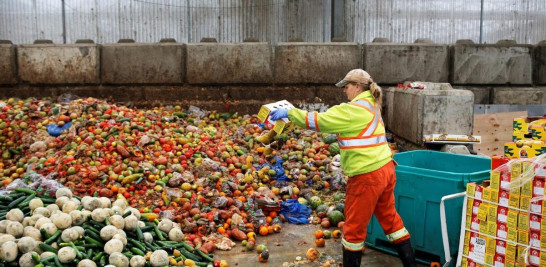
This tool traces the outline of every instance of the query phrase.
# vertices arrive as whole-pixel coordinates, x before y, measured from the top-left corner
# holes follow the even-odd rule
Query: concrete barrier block
[[[327,104],[328,106],[332,106],[349,101],[345,93],[343,93],[343,89],[335,87],[336,86],[330,85],[332,86],[319,86],[316,93],[315,102],[319,102]]]
[[[388,129],[398,136],[416,144],[423,144],[422,138],[425,134],[472,134],[473,128],[473,110],[474,100],[473,93],[467,90],[427,90],[391,88],[385,89],[386,95],[386,121]]]
[[[17,54],[18,74],[20,79],[31,84],[99,84],[99,47],[95,44],[71,44],[67,45],[47,44],[37,44],[35,45],[21,45],[17,47]]]
[[[361,60],[361,47],[356,43],[280,43],[275,46],[275,57],[274,62],[275,78],[275,82],[281,84],[332,84],[337,82],[345,76],[347,72],[353,69],[362,67]]]
[[[546,104],[544,101],[544,97],[546,94],[546,87],[496,87],[492,89],[491,104],[504,104],[523,105],[542,104]]]
[[[75,95],[81,97],[92,97],[102,99],[110,100],[120,104],[126,105],[131,107],[137,104],[146,100],[143,93],[143,88],[139,86],[104,86],[101,85],[97,86],[74,86],[58,87],[57,91],[58,95],[69,94]]]
[[[492,44],[493,45],[465,44],[457,44],[452,46],[452,83],[457,84],[532,84],[532,61],[531,57],[532,51],[532,46],[528,45],[517,45],[511,46]]]
[[[492,87],[488,87],[486,86],[482,87],[472,86],[454,86],[454,89],[467,90],[471,91],[474,95],[474,104],[490,104],[490,98]]]
[[[449,74],[449,48],[445,45],[423,43],[415,44],[372,43],[363,44],[364,64],[365,70],[369,72],[375,82],[386,84],[395,84],[407,81],[448,82]]]
[[[41,98],[52,97],[54,100],[58,95],[58,86],[50,86],[52,87],[44,86],[40,86],[40,87],[28,85],[23,85],[17,84],[17,85],[6,87],[0,87],[0,99],[6,99],[10,98],[15,97],[22,99],[31,98],[31,97],[36,98]]]
[[[14,84],[17,82],[16,69],[16,55],[15,46],[11,44],[0,44],[0,84]]]
[[[214,86],[207,86],[207,87],[188,85],[184,85],[180,86],[149,86],[144,89],[144,95],[145,99],[150,100],[170,101],[174,100],[205,101],[218,102],[222,102],[228,98],[228,90],[222,87]]]
[[[261,100],[265,104],[283,100],[287,100],[291,102],[302,101],[313,101],[315,94],[315,86],[308,87],[308,86],[303,87],[299,86],[274,86],[268,85],[266,86],[233,86],[227,87],[229,91],[229,97],[234,100],[246,99]]]
[[[535,76],[534,80],[535,84],[544,85],[546,84],[546,39],[545,41],[541,41],[535,48],[535,61],[534,59],[535,67],[534,72]]]
[[[187,45],[187,58],[186,62],[187,76],[187,82],[194,84],[255,84],[269,83],[272,81],[271,58],[271,49],[268,43],[239,43],[235,44],[223,43],[193,43]]]
[[[32,43],[35,44],[53,44],[53,41],[49,39],[37,39]]]
[[[173,43],[156,43],[152,44],[132,43],[118,43],[116,44],[107,44],[102,47],[101,60],[101,78],[103,83],[108,84],[164,84],[183,83],[184,79],[184,45]]]

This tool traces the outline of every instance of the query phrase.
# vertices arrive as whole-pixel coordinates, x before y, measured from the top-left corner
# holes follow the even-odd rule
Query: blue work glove
[[[272,111],[270,114],[270,118],[275,121],[280,119],[287,118],[288,114],[287,115],[288,110],[286,109],[279,109]]]

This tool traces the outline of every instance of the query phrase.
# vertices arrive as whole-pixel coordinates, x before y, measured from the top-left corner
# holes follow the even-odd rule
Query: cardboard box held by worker
[[[258,113],[258,118],[263,122],[270,128],[272,127],[274,131],[278,134],[292,130],[295,125],[286,118],[278,120],[271,120],[270,116],[269,116],[272,111],[279,109],[285,109],[289,110],[295,108],[292,104],[286,100],[282,100],[280,101],[264,105],[260,109]]]

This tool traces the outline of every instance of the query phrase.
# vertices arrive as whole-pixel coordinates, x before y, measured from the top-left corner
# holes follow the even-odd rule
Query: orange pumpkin
[[[269,235],[268,234],[268,228],[265,226],[260,226],[259,230],[259,234],[263,236]]]
[[[324,232],[321,230],[316,230],[314,233],[316,239],[319,239],[324,237]]]
[[[277,233],[281,232],[282,227],[280,225],[276,224],[274,225],[273,226],[273,230],[276,234]]]
[[[336,231],[335,229],[332,233],[332,237],[335,239],[340,238],[341,236],[341,231],[336,229]]]
[[[319,252],[315,249],[314,248],[310,248],[310,250],[309,248],[306,254],[307,259],[311,261],[315,261],[317,260],[319,256]]]
[[[324,247],[325,245],[325,239],[323,238],[318,238],[320,239],[315,239],[315,243],[317,247]]]

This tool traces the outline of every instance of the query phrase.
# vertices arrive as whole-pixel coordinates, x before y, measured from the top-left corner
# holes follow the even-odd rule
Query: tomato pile
[[[123,196],[129,203],[151,219],[158,217],[168,217],[181,224],[190,241],[214,233],[238,240],[254,239],[255,234],[267,235],[280,231],[282,218],[279,213],[280,200],[309,198],[314,195],[338,190],[342,185],[342,174],[339,169],[339,160],[333,157],[336,152],[329,150],[332,137],[297,128],[291,132],[277,136],[277,141],[270,148],[255,140],[266,130],[256,116],[202,111],[198,109],[183,110],[180,106],[157,107],[150,109],[135,109],[94,98],[84,98],[65,101],[29,98],[25,100],[9,99],[0,102],[0,179],[3,188],[18,180],[28,183],[37,175],[54,179],[72,190],[75,196],[95,195],[112,198]],[[69,122],[71,126],[56,137],[48,133],[48,126],[66,127]],[[274,167],[272,158],[284,162],[281,169]],[[280,174],[288,179],[281,182],[275,180]],[[261,212],[255,213],[259,206]]]

